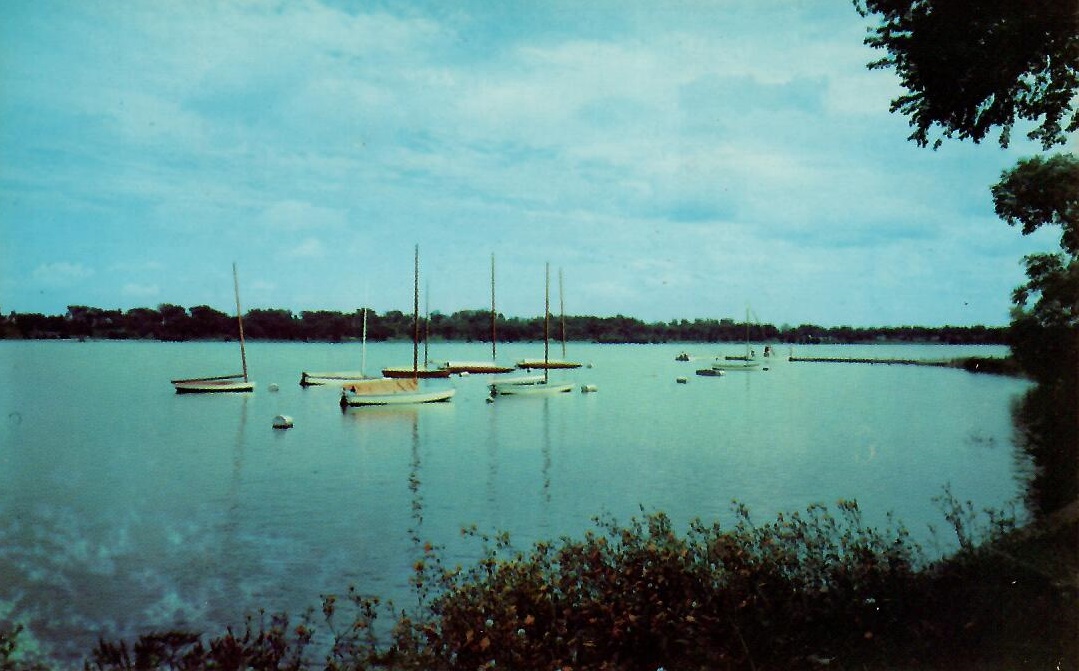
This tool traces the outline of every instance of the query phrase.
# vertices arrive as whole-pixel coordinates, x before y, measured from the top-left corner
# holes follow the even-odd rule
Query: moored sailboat
[[[499,374],[513,371],[514,367],[497,364],[497,314],[495,296],[495,258],[492,252],[491,259],[491,323],[490,327],[491,345],[491,361],[447,361],[439,368],[447,371],[451,374],[475,373],[480,374]]]
[[[501,380],[488,385],[492,397],[503,395],[545,395],[570,392],[573,388],[573,384],[552,384],[549,378],[550,363],[549,356],[549,325],[550,319],[549,296],[549,263],[546,267],[545,286],[544,348],[543,366],[536,366],[543,369],[543,375],[519,377]]]
[[[419,262],[418,245],[416,245],[415,254],[413,365],[410,377],[395,377],[384,374],[384,378],[355,380],[342,384],[341,407],[430,403],[448,401],[456,394],[452,387],[425,390],[420,388],[419,381],[421,377],[418,361],[419,327],[418,303],[419,291],[418,283],[419,273]],[[389,369],[395,371],[404,369]]]
[[[560,328],[562,351],[562,359],[550,359],[548,355],[548,349],[545,342],[545,355],[543,359],[523,359],[517,362],[517,368],[526,370],[537,369],[547,370],[552,369],[573,369],[582,367],[582,363],[566,360],[566,335],[563,285],[561,269],[559,275],[560,323]],[[548,326],[545,318],[545,340]]]
[[[332,384],[341,384],[356,381],[373,379],[365,373],[366,367],[367,308],[364,306],[362,314],[362,323],[361,366],[359,371],[349,371],[301,372],[300,386],[305,387]]]
[[[243,327],[242,312],[240,304],[237,271],[235,262],[233,264],[234,291],[238,324],[238,332],[241,356],[242,373],[218,376],[180,379],[171,380],[176,393],[208,393],[231,392],[252,392],[255,384],[249,380]]]

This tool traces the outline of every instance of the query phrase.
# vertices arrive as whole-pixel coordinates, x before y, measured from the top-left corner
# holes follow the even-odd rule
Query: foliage
[[[1013,530],[1013,519],[997,514],[983,517],[945,491],[939,502],[959,544],[959,554],[946,561],[929,562],[902,526],[891,523],[882,531],[866,527],[856,502],[841,500],[833,510],[817,504],[758,526],[739,504],[731,528],[695,521],[680,535],[663,513],[648,514],[625,525],[602,519],[583,538],[537,543],[527,551],[515,550],[507,535],[484,536],[471,529],[463,532],[480,543],[480,559],[467,568],[445,566],[440,549],[427,544],[411,578],[418,604],[408,613],[351,589],[344,598],[323,596],[321,625],[309,611],[296,624],[283,614],[248,619],[244,629],[210,637],[180,631],[145,634],[131,645],[101,641],[85,664],[88,671],[132,671],[136,669],[425,669],[681,669],[1044,668],[1073,668],[1079,660],[1071,633],[1078,611],[1074,591],[1062,590],[1007,558],[1013,546],[996,543]],[[0,631],[0,670],[37,671],[37,667],[12,666]],[[380,614],[388,615],[389,627],[378,628]]]
[[[888,54],[869,66],[874,69],[894,68],[907,92],[891,102],[891,111],[907,115],[914,132],[907,138],[927,147],[932,129],[938,128],[943,137],[981,141],[995,126],[1000,128],[999,144],[1007,147],[1012,129],[1018,120],[1038,123],[1027,135],[1047,148],[1064,142],[1066,134],[1079,130],[1079,111],[1074,107],[1079,91],[1079,16],[1073,0],[984,0],[974,4],[960,0],[852,0],[862,16],[876,15],[881,21],[866,37],[865,44]],[[939,147],[943,140],[937,137],[932,146]]]
[[[236,319],[203,305],[189,309],[167,304],[156,309],[136,308],[123,313],[84,306],[71,306],[66,317],[11,313],[7,318],[0,316],[0,336],[29,338],[154,338],[162,340],[235,339],[237,335]],[[747,324],[728,319],[672,320],[666,323],[648,323],[620,315],[613,317],[565,316],[567,340],[606,343],[719,342],[742,342],[746,337]],[[750,336],[755,341],[799,343],[929,342],[951,344],[1003,344],[1006,330],[999,327],[915,327],[825,327],[809,325],[775,327],[769,324],[749,324]],[[335,342],[360,340],[363,332],[363,312],[303,311],[298,316],[288,309],[252,310],[245,314],[245,336],[252,339]],[[490,313],[479,310],[462,310],[449,315],[434,312],[425,331],[433,341],[490,342]],[[413,331],[412,317],[396,310],[381,314],[367,311],[367,335],[371,341],[411,340]],[[543,338],[543,319],[498,316],[496,337],[503,342],[537,341]]]
[[[1073,257],[1079,255],[1079,159],[1070,154],[1059,154],[1049,157],[1037,156],[1019,161],[1015,167],[1002,173],[1000,182],[991,187],[996,214],[1011,225],[1021,224],[1023,234],[1028,235],[1044,225],[1059,225],[1062,229],[1061,246],[1065,252]]]

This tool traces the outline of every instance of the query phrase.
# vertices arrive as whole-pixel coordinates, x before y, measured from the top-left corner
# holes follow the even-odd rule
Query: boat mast
[[[419,291],[418,287],[419,273],[418,244],[416,244],[414,255],[414,306],[413,333],[414,337],[413,358],[413,378],[418,380],[418,353],[419,331],[419,317],[418,313],[419,299]]]
[[[548,380],[549,368],[549,338],[550,316],[549,289],[549,281],[550,277],[549,264],[547,261],[545,271],[545,305],[544,328],[544,383],[546,384]]]
[[[244,333],[243,328],[242,313],[240,304],[238,284],[237,267],[235,262],[233,262],[234,290],[239,331],[239,337],[243,374],[244,381],[248,382],[248,369],[246,359]]]
[[[362,310],[362,336],[361,359],[361,376],[366,378],[366,352],[367,330],[367,308],[365,304]]]
[[[495,298],[495,256],[493,252],[491,255],[491,338],[492,362],[496,361],[497,357],[496,348],[496,322],[497,318]]]
[[[430,323],[429,296],[430,288],[429,279],[425,283],[425,305],[424,328],[424,360],[425,370],[429,364],[429,345]]]
[[[559,268],[559,288],[560,310],[560,325],[562,349],[562,358],[566,359],[566,338],[565,319],[564,304],[563,281],[563,273],[561,268]]]

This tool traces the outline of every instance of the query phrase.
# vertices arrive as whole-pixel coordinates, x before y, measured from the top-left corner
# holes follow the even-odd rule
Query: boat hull
[[[545,361],[542,359],[526,359],[521,361],[517,362],[516,367],[520,369],[572,369],[579,368],[583,365],[579,362],[575,362],[556,360],[551,360]]]
[[[495,383],[490,386],[492,396],[518,396],[551,395],[570,392],[574,389],[574,384],[553,384],[540,382],[536,383],[514,383]]]
[[[253,392],[255,383],[245,380],[241,376],[222,376],[220,377],[184,379],[171,381],[177,394],[198,393],[234,393]]]
[[[450,374],[449,370],[437,369],[420,369],[416,370],[410,367],[393,367],[382,369],[383,377],[396,379],[413,378],[429,379],[442,378],[447,378]]]
[[[342,394],[341,403],[342,407],[383,406],[390,405],[404,405],[443,402],[447,402],[454,397],[456,389],[440,389],[436,390],[424,391],[419,390],[407,392],[376,394],[356,394],[346,391]]]
[[[372,378],[360,372],[341,371],[339,372],[302,372],[299,384],[303,387],[312,386],[344,384],[349,382],[366,380]]]
[[[463,373],[476,374],[492,374],[507,373],[516,369],[510,366],[502,366],[491,362],[449,361],[442,365],[439,369],[447,371],[451,374],[459,374]]]

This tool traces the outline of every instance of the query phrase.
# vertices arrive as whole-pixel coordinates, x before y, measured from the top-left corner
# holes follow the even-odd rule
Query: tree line
[[[1001,327],[971,326],[825,327],[807,324],[798,326],[749,323],[726,319],[672,320],[668,322],[647,323],[639,319],[619,315],[614,317],[568,316],[551,320],[551,338],[603,343],[738,342],[747,339],[797,344],[818,343],[925,342],[952,344],[1006,344],[1008,329]],[[164,303],[155,309],[143,307],[122,311],[75,305],[69,306],[64,316],[14,312],[0,319],[0,334],[6,339],[153,339],[171,341],[236,339],[238,331],[237,318],[204,305],[188,308]],[[295,313],[287,309],[251,309],[244,314],[245,338],[287,341],[340,342],[361,339],[365,326],[369,341],[411,340],[415,329],[413,316],[394,309],[381,314],[372,310],[349,312],[320,310]],[[436,311],[421,321],[421,337],[437,341],[491,342],[491,312],[484,310],[461,310],[448,315]],[[544,337],[543,317],[509,317],[499,314],[496,323],[496,338],[502,342],[536,341]]]

